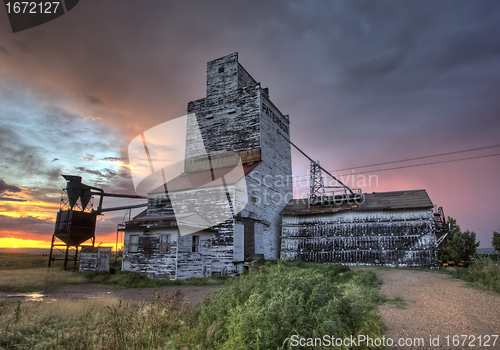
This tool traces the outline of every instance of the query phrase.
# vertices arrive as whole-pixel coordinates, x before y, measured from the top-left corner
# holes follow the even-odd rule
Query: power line
[[[350,170],[375,166],[391,164],[395,163],[402,162],[417,160],[428,158],[438,157],[448,155],[463,153],[476,151],[494,148],[500,147],[500,143],[496,145],[487,146],[476,148],[463,150],[444,153],[418,157],[405,159],[374,164],[354,167],[347,168],[335,170],[331,172],[337,172],[346,170]]]
[[[492,157],[496,156],[500,156],[500,153],[496,154],[495,154],[479,156],[464,158],[456,159],[452,160],[442,161],[427,163],[411,165],[404,166],[398,167],[388,168],[376,170],[362,172],[358,173],[348,174],[338,175],[340,176],[353,175],[364,174],[374,172],[378,172],[392,170],[408,168],[415,167],[430,165],[448,163],[466,160],[467,160]]]
[[[409,165],[397,167],[381,169],[354,173],[341,174],[340,176],[354,175],[371,173],[384,171],[401,169],[422,166],[439,164],[448,163],[467,160],[500,156],[500,153],[497,154],[485,155],[450,160],[419,164]],[[292,182],[305,181],[299,177],[306,178],[310,175],[296,175]],[[356,168],[347,168],[350,170]],[[394,162],[387,162],[390,163],[396,163]],[[358,169],[362,167],[357,167]]]

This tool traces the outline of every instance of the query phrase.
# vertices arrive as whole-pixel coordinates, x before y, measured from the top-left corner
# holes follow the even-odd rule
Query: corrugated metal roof
[[[410,191],[404,191],[384,192],[363,194],[364,201],[360,204],[356,203],[345,204],[341,206],[329,205],[322,206],[321,204],[312,205],[308,209],[307,199],[292,199],[279,214],[284,215],[298,215],[319,214],[330,213],[349,210],[361,210],[365,211],[372,210],[387,210],[410,209],[418,209],[431,208],[434,206],[425,190],[412,190]]]

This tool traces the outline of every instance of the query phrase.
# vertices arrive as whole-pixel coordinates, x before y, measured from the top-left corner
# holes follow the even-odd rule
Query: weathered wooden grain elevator
[[[242,271],[250,261],[261,258],[278,260],[280,253],[281,210],[292,197],[291,164],[291,145],[278,134],[277,129],[289,138],[289,119],[270,101],[268,89],[262,88],[238,62],[238,54],[234,53],[207,63],[207,97],[188,103],[188,113],[196,118],[187,119],[184,172],[161,186],[148,192],[148,210],[126,223],[122,269],[137,272],[152,277],[178,279],[216,275],[234,274]],[[192,222],[193,230],[189,233],[183,233],[179,225],[183,221],[189,221],[189,212],[183,218],[175,212],[171,199],[177,196],[185,198],[183,205],[198,210],[204,206],[223,209],[230,201],[230,209],[234,214],[229,219],[201,230],[196,230],[197,222]],[[190,142],[199,129],[208,156],[200,156],[196,142]],[[231,176],[234,164],[228,154],[236,155],[241,165],[241,176]],[[215,183],[218,178],[224,178],[223,185],[226,193],[217,198]],[[235,211],[235,198],[245,206]],[[203,179],[208,177],[211,181],[205,185]],[[190,225],[183,222],[184,229]]]

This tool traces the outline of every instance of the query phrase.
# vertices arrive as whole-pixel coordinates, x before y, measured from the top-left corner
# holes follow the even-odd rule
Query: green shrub
[[[355,273],[345,266],[339,265],[304,264],[303,263],[273,266],[274,264],[263,265],[266,271],[254,272],[233,280],[210,299],[204,302],[199,312],[199,323],[196,329],[197,340],[201,342],[201,348],[208,349],[230,348],[235,349],[281,349],[290,347],[290,336],[297,335],[307,338],[328,335],[341,338],[359,334],[368,335],[374,338],[382,336],[383,324],[374,309],[380,299],[372,297],[376,292],[379,282],[373,272],[360,271]],[[349,283],[339,285],[338,280]],[[375,289],[375,293],[367,293],[371,289]]]
[[[466,268],[458,268],[450,269],[449,272],[455,277],[464,280],[482,288],[500,293],[500,263],[498,260],[488,257],[486,258],[478,258],[473,264]]]

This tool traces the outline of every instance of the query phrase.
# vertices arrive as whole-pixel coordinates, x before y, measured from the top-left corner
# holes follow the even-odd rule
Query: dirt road
[[[428,272],[420,272],[396,269],[372,269],[383,282],[380,292],[388,298],[402,297],[406,306],[400,304],[398,309],[395,304],[386,303],[378,307],[387,327],[386,335],[394,340],[395,346],[401,338],[402,348],[409,349],[500,349],[500,295],[495,293],[477,290],[467,286],[467,283],[443,274]],[[437,336],[439,336],[439,346],[430,345],[432,338],[434,345],[438,344]],[[499,335],[493,347],[494,335]],[[424,341],[423,346],[420,338]],[[420,342],[420,346],[415,344]]]

